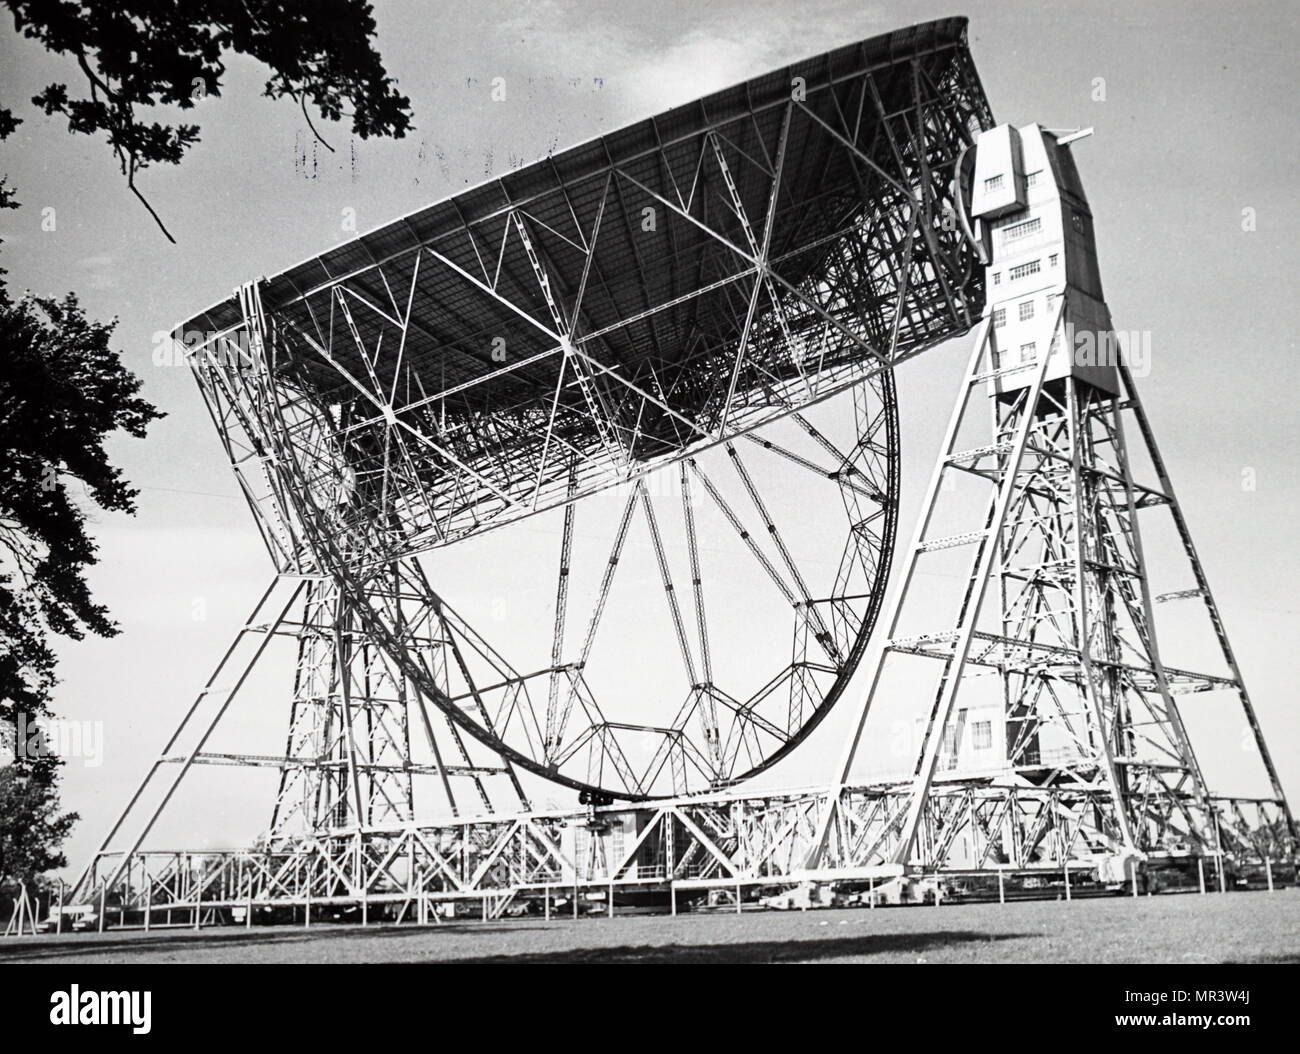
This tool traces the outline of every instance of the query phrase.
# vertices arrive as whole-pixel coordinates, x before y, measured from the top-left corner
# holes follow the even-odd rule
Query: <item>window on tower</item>
[[[993,326],[996,328],[1004,326],[1006,321],[1006,309],[1003,307],[994,308],[993,315]]]
[[[1020,302],[1018,309],[1020,322],[1027,321],[1033,318],[1035,313],[1034,301],[1030,300]]]
[[[972,747],[977,750],[984,750],[992,748],[992,722],[986,720],[972,722]]]
[[[1042,218],[1033,218],[1024,222],[1004,228],[1003,239],[1004,244],[1013,242],[1030,236],[1040,231],[1042,227]]]
[[[953,769],[957,767],[957,729],[951,725],[945,728],[942,739],[942,751],[945,762],[943,768],[948,769]]]

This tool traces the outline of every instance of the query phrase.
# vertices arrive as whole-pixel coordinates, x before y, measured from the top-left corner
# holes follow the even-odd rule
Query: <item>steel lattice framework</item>
[[[1120,359],[1121,392],[1109,392],[1065,378],[1048,381],[1049,355],[1031,366],[1032,381],[1003,399],[981,400],[978,393],[1009,373],[1027,374],[1026,366],[999,357],[985,324],[976,344],[902,575],[908,585],[927,556],[957,550],[969,553],[969,577],[954,598],[947,626],[929,632],[894,636],[910,605],[906,587],[890,616],[890,633],[857,720],[806,860],[810,869],[890,863],[939,870],[1068,866],[1070,860],[1154,861],[1176,856],[1296,861],[1295,823],[1128,367]],[[1140,522],[1143,514],[1172,516],[1195,588],[1170,598],[1202,604],[1225,672],[1209,673],[1173,667],[1161,659]],[[910,683],[935,685],[911,780],[874,799],[870,822],[863,824],[863,795],[850,782],[854,758],[884,677],[904,664]],[[1200,696],[1241,708],[1272,796],[1248,799],[1215,795],[1208,786],[1182,714],[1182,706]],[[975,694],[983,681],[1005,723],[1004,757],[987,775],[945,776],[958,765],[959,693]],[[932,530],[945,499],[943,480],[957,472],[986,483],[986,500],[965,503],[966,529]],[[1134,433],[1157,478],[1139,481],[1125,431]],[[1061,300],[1051,344],[1064,340],[1067,299]],[[991,433],[981,438],[970,419],[989,418],[986,401],[992,402]]]
[[[760,77],[488,182],[255,284],[176,329],[276,568],[274,580],[73,892],[132,917],[190,911],[195,924],[236,907],[354,905],[423,924],[448,900],[478,901],[487,919],[519,899],[593,888],[686,893],[822,883],[850,885],[930,872],[1121,875],[1182,857],[1212,861],[1219,882],[1250,861],[1297,863],[1296,826],[1119,344],[1108,372],[1061,359],[1075,328],[1111,337],[1085,199],[1066,142],[1034,126],[1020,131],[1043,167],[1023,173],[1021,151],[988,151],[1014,178],[979,170],[976,139],[1020,134],[995,127],[966,46],[965,20],[950,18],[875,38]],[[829,711],[862,659],[889,577],[899,497],[895,365],[975,326],[975,346],[888,620],[886,643],[830,786],[754,794],[734,786],[786,756]],[[553,604],[528,662],[440,591],[437,559],[550,517],[557,533]],[[166,854],[142,848],[159,815],[196,765],[278,770],[272,822],[255,850]],[[1200,601],[1221,661],[1217,674],[1171,667],[1161,655],[1141,518],[1169,513],[1193,587],[1157,599]],[[855,779],[854,766],[885,671],[900,662],[929,663],[935,683],[913,767],[904,779]],[[1181,707],[1199,695],[1237,701],[1270,787],[1258,798],[1215,794],[1202,771]],[[291,650],[294,675],[283,754],[215,749],[211,738],[274,641]],[[599,674],[617,577],[639,549],[648,566],[621,649],[651,647],[638,622],[652,593],[667,625],[660,682],[648,711],[632,707],[634,676]],[[899,631],[921,559],[945,551],[968,554],[951,618],[929,633]],[[955,759],[970,696],[991,686],[1006,741],[995,766],[972,776]],[[728,611],[716,598],[710,565],[725,537],[773,601]],[[721,627],[767,621],[790,631],[778,656],[745,639],[739,676]],[[581,792],[585,811],[535,808],[526,798],[522,769]],[[955,475],[985,488],[954,533],[930,532]],[[574,600],[583,565],[594,568],[585,621]],[[792,524],[779,499],[798,479],[803,516]],[[124,825],[152,789],[157,802],[133,836]],[[835,520],[833,535],[803,545],[800,527]],[[435,821],[423,818],[422,780],[438,788]],[[994,231],[972,221],[972,186]],[[997,335],[1017,305],[1022,336]],[[1155,474],[1140,480],[1134,449]]]
[[[963,22],[939,22],[838,50],[677,109],[485,184],[257,284],[179,328],[209,408],[280,574],[329,576],[345,602],[335,614],[381,648],[421,697],[510,763],[600,795],[640,798],[728,784],[771,765],[807,734],[843,690],[873,626],[888,570],[897,504],[896,412],[890,366],[971,326],[983,305],[973,251],[956,228],[950,193],[955,160],[990,118],[965,46]],[[550,666],[524,672],[420,578],[416,557],[561,506],[564,511]],[[613,688],[596,693],[585,672],[633,519],[645,521],[685,674],[684,696],[650,715],[625,713]],[[795,613],[791,657],[743,689],[714,677],[694,505],[705,502],[779,592],[778,609]],[[775,516],[749,459],[776,457],[832,484],[846,518],[835,576],[816,582]],[[616,485],[628,491],[581,645],[566,639],[575,507]],[[680,596],[645,477],[676,463],[692,595]],[[400,641],[404,595],[424,596],[436,608],[441,637],[425,650]],[[839,393],[850,393],[854,420],[846,440],[830,436],[807,415]],[[762,431],[782,419],[796,424],[803,450]],[[736,484],[730,498],[716,476],[723,472]]]
[[[1213,795],[1188,729],[1187,707],[1206,719],[1224,711],[1244,720],[1241,760],[1250,757],[1267,792],[1273,827],[1252,836],[1294,861],[1298,836],[1277,772],[1141,401],[1103,294],[1089,207],[1068,143],[1034,124],[1018,130],[1004,124],[983,136],[972,174],[965,170],[964,223],[984,252],[992,295],[902,571],[885,643],[837,776],[847,786],[868,714],[893,677],[934,686],[909,786],[877,838],[895,864],[948,867],[958,846],[971,866],[1072,855],[1125,867],[1177,853],[1221,857],[1233,800]],[[1198,603],[1182,630],[1190,637],[1198,624],[1205,647],[1187,655],[1195,671],[1170,664],[1157,631],[1151,566],[1144,545],[1164,512],[1181,588],[1160,599]],[[853,859],[856,837],[826,810],[810,859]],[[959,586],[943,602],[915,587],[918,573],[942,558]],[[945,778],[981,788],[978,798],[931,793]],[[966,736],[964,725],[982,712],[983,743]],[[1038,835],[1026,851],[1013,832],[1026,827]],[[1054,851],[1036,843],[1049,833],[1062,842]],[[1041,795],[1049,791],[1054,807],[1043,812]]]
[[[471,816],[457,821],[337,830],[278,846],[238,851],[105,853],[97,857],[82,882],[83,900],[100,905],[109,924],[229,921],[231,909],[304,910],[351,908],[400,922],[428,924],[449,901],[496,919],[519,900],[568,900],[566,908],[593,891],[612,899],[657,893],[673,900],[719,890],[749,900],[755,887],[771,889],[821,883],[883,883],[909,872],[897,862],[899,824],[912,796],[906,783],[784,792],[775,795],[721,794],[584,810],[524,811],[507,816]],[[927,797],[915,845],[931,871],[1008,878],[1085,874],[1097,866],[1090,853],[1110,850],[1110,840],[1098,837],[1094,817],[1112,811],[1113,801],[1104,789],[1023,786],[1011,789],[965,783],[934,786]],[[1259,860],[1294,866],[1294,847],[1277,804],[1267,800],[1211,798],[1210,805],[1221,816],[1217,852],[1210,854],[1211,880],[1223,888],[1229,871]],[[813,850],[828,822],[844,834],[818,859]]]
[[[577,498],[821,400],[972,325],[982,307],[973,252],[952,221],[950,186],[955,157],[991,119],[965,45],[963,21],[949,19],[844,48],[692,103],[519,170],[375,231],[245,290],[178,329],[280,571],[335,570],[313,535],[327,527],[357,572]]]

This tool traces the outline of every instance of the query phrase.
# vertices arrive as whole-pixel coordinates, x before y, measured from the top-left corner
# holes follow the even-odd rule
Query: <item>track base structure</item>
[[[957,782],[932,788],[921,821],[922,854],[906,867],[893,862],[900,836],[894,819],[910,801],[910,784],[808,790],[764,797],[725,795],[566,811],[487,815],[422,826],[409,825],[330,832],[275,847],[223,852],[141,851],[96,857],[81,891],[80,903],[94,905],[106,926],[204,925],[250,921],[338,920],[428,923],[453,915],[490,919],[523,912],[607,911],[614,905],[638,905],[666,910],[706,904],[733,906],[778,902],[783,892],[812,889],[810,904],[884,902],[977,893],[1059,896],[1068,884],[1073,894],[1170,890],[1207,891],[1289,884],[1296,880],[1295,849],[1276,804],[1264,800],[1212,799],[1220,823],[1220,845],[1211,852],[1172,849],[1128,859],[1094,820],[1115,810],[1106,792]],[[846,832],[846,853],[805,866],[827,814]]]

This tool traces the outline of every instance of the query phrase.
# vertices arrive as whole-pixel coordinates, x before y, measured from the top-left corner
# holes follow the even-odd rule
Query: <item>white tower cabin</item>
[[[1035,123],[1018,129],[1005,123],[983,133],[978,140],[970,213],[975,222],[989,227],[990,261],[986,269],[986,286],[993,318],[990,336],[997,373],[989,382],[995,395],[1023,389],[1032,382],[1040,353],[1052,355],[1045,378],[1049,382],[1069,375],[1110,393],[1118,394],[1117,348],[1109,310],[1103,298],[1091,214],[1072,155],[1052,134]]]

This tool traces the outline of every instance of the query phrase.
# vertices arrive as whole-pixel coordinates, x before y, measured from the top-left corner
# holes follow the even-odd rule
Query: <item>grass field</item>
[[[524,919],[495,922],[458,921],[427,927],[313,925],[310,929],[281,927],[109,933],[0,939],[0,963],[518,962],[522,963],[815,962],[941,963],[1010,962],[1300,962],[1300,889],[1272,892],[1028,902],[1001,905],[994,903],[899,908],[705,914],[552,920]]]

